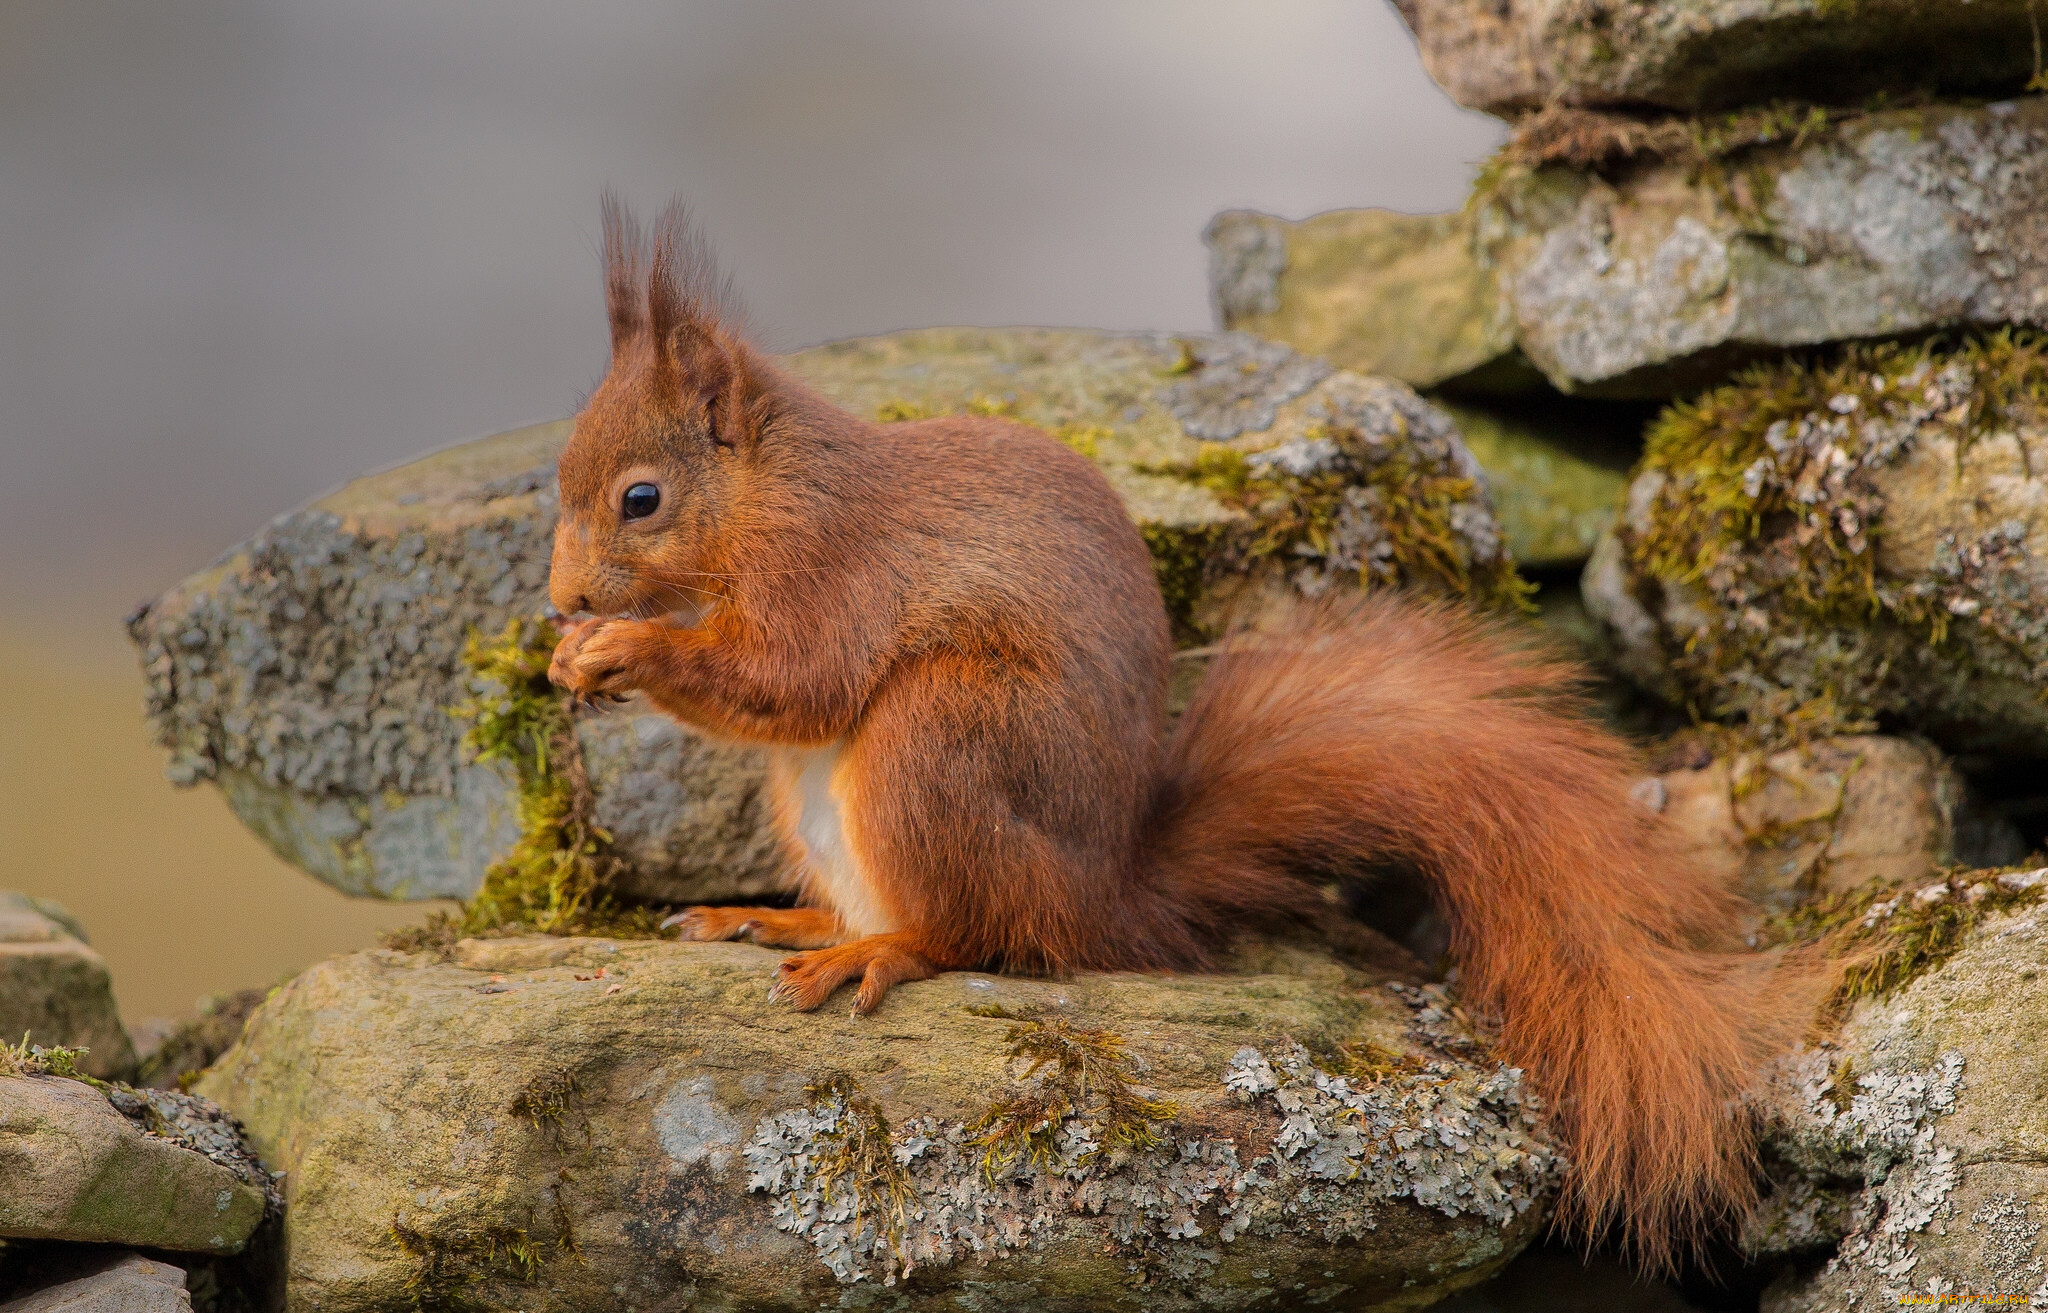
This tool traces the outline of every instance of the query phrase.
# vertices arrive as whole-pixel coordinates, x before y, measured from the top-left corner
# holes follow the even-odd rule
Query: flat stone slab
[[[138,1254],[128,1253],[99,1258],[88,1264],[82,1273],[0,1304],[0,1313],[190,1313],[192,1306],[183,1269]]]
[[[1558,167],[1505,169],[1476,199],[1479,257],[1494,269],[1516,347],[1561,390],[1593,395],[1662,398],[1715,382],[1745,360],[1794,348],[1976,324],[2048,326],[2048,97],[1980,106],[1938,106],[1858,115],[1781,145],[1755,147],[1705,168],[1693,161],[1645,165],[1611,179]]]
[[[1189,1310],[1273,1300],[1358,1309],[1417,1309],[1492,1273],[1540,1230],[1557,1164],[1515,1073],[1487,1060],[1426,987],[1397,994],[1383,979],[1300,948],[1248,952],[1242,975],[1081,977],[1055,982],[961,973],[898,987],[873,1017],[854,1018],[839,1001],[806,1015],[767,1000],[778,954],[747,945],[536,938],[460,942],[449,961],[382,951],[329,960],[276,993],[198,1089],[243,1118],[266,1160],[287,1170],[291,1309],[370,1313],[458,1289],[487,1306],[543,1310],[636,1307]],[[1075,1104],[1047,1103],[1074,1045],[1091,1045],[1093,1089],[1143,1101],[1137,1138],[1092,1094]],[[1423,1033],[1464,1048],[1465,1058],[1423,1044]],[[1343,1066],[1347,1043],[1371,1070]],[[1052,1055],[1037,1071],[1017,1053]]]
[[[0,1043],[19,1043],[26,1034],[32,1043],[45,1047],[69,1047],[89,1050],[79,1061],[80,1069],[102,1078],[128,1075],[135,1063],[131,1041],[119,1018],[107,963],[86,941],[80,925],[58,903],[0,889]]]
[[[542,612],[555,507],[554,464],[570,426],[556,422],[465,444],[359,480],[277,521],[131,618],[150,690],[150,710],[176,782],[214,781],[238,816],[286,860],[346,892],[397,898],[467,897],[518,835],[509,771],[467,760],[452,708],[472,692],[460,655],[467,637]],[[1448,417],[1398,382],[1362,377],[1243,335],[1118,335],[1052,330],[939,329],[826,345],[787,358],[788,368],[857,414],[878,419],[977,411],[1011,415],[1049,430],[1099,461],[1155,550],[1170,603],[1188,628],[1217,621],[1223,609],[1264,589],[1405,578],[1374,471],[1432,478],[1427,493],[1476,580],[1505,578],[1510,569],[1479,470]],[[784,859],[765,821],[764,766],[757,752],[700,738],[636,703],[578,725],[598,823],[615,838],[616,891],[660,902],[746,901],[782,886]],[[1206,442],[1232,460],[1336,482],[1334,527],[1316,542],[1247,562],[1264,511],[1227,500],[1193,473]]]
[[[1683,0],[1392,0],[1417,39],[1426,69],[1452,97],[1466,107],[1510,117],[1554,103],[1629,108],[1655,106],[1692,111],[1789,99],[1851,104],[1878,92],[1953,91],[2003,95],[2017,94],[2034,71],[2035,32],[2027,0]]]
[[[113,1107],[107,1095],[82,1082],[49,1077],[0,1077],[0,1238],[130,1245],[155,1249],[220,1254],[237,1253],[263,1218],[266,1205],[264,1190],[230,1168],[170,1136],[148,1133]],[[145,1097],[178,1101],[181,1097],[151,1090]]]
[[[1501,391],[1528,386],[1540,378],[1517,354],[1513,325],[1493,271],[1479,260],[1471,212],[1413,215],[1369,207],[1330,211],[1295,222],[1249,210],[1226,211],[1213,218],[1203,234],[1210,251],[1210,293],[1220,326],[1279,341],[1344,368],[1396,378],[1422,389],[1447,385],[1469,391]]]

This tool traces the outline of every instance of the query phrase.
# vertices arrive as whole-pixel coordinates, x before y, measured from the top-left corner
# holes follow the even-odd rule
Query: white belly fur
[[[798,809],[795,829],[807,853],[809,885],[814,897],[837,913],[849,930],[858,935],[887,933],[900,928],[869,883],[844,830],[840,803],[844,788],[838,777],[842,745],[835,743],[822,748],[790,752],[796,775],[795,801]]]

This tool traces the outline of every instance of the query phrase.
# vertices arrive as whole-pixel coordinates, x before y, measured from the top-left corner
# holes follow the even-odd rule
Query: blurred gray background
[[[1357,204],[1426,212],[1457,207],[1500,126],[1457,109],[1425,78],[1406,33],[1383,0],[1035,0],[1030,5],[928,2],[267,0],[0,0],[0,663],[0,884],[64,899],[95,933],[129,1015],[188,1010],[196,993],[263,982],[421,910],[354,905],[275,862],[205,793],[176,795],[159,778],[117,618],[277,513],[354,474],[448,443],[572,410],[603,367],[605,344],[596,271],[597,195],[608,184],[650,210],[674,193],[692,201],[773,348],[939,322],[1183,329],[1209,327],[1200,229],[1217,209],[1248,205],[1292,216]]]

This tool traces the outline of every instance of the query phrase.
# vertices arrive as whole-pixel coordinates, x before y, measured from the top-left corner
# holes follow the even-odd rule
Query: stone
[[[1281,342],[1346,369],[1395,378],[1419,388],[1446,386],[1495,391],[1522,389],[1541,380],[1516,351],[1512,319],[1492,269],[1478,260],[1471,211],[1413,216],[1379,208],[1331,211],[1295,222],[1251,211],[1227,211],[1215,216],[1203,234],[1210,252],[1211,299],[1220,326]]]
[[[1508,552],[1520,567],[1533,572],[1583,567],[1614,520],[1627,485],[1633,445],[1612,432],[1617,417],[1549,406],[1529,398],[1478,401],[1438,396],[1431,399],[1453,419],[1471,452],[1486,474],[1487,487]]]
[[[1782,1063],[1762,1098],[1777,1187],[1752,1237],[1753,1248],[1775,1255],[1803,1255],[1764,1296],[1765,1313],[1887,1307],[1970,1295],[2022,1303],[2048,1298],[2048,1249],[2038,1242],[2048,1214],[2048,1069],[2038,1037],[2048,1018],[2048,923],[2039,902],[1982,920],[1956,955],[1893,994],[1859,1004],[1832,1041],[1805,1049]],[[2006,879],[2048,881],[2040,872]]]
[[[2048,325],[2048,97],[1978,106],[1947,105],[1843,115],[1812,130],[1794,126],[1770,142],[1634,166],[1612,174],[1510,164],[1495,169],[1474,200],[1478,259],[1494,271],[1511,323],[1504,335],[1560,390],[1588,395],[1665,398],[1722,380],[1734,366],[1757,356],[1842,341],[1914,334],[1973,324]]]
[[[1946,348],[1858,347],[1828,366],[1783,365],[1674,409],[1654,426],[1612,540],[1597,550],[1582,583],[1587,604],[1611,630],[1621,667],[1652,692],[1758,728],[1788,723],[1843,727],[1896,722],[1982,764],[2002,756],[2048,757],[2048,707],[2037,694],[2048,677],[2048,559],[2037,554],[2048,513],[2048,347],[1995,335]]]
[[[86,1073],[103,1078],[122,1077],[133,1070],[135,1060],[131,1042],[121,1023],[106,962],[90,947],[78,922],[57,903],[9,891],[0,891],[0,1043],[19,1043],[25,1035],[34,1045],[86,1049],[78,1064]]]
[[[102,1091],[82,1082],[47,1076],[0,1076],[0,1238],[130,1245],[152,1249],[220,1254],[238,1253],[265,1215],[266,1195],[260,1171],[217,1110],[194,1098],[157,1090],[121,1096],[134,1102],[136,1120],[122,1114]],[[138,1120],[160,1128],[145,1131]]]
[[[1849,103],[1878,92],[1945,90],[2012,95],[2037,71],[2034,14],[2025,0],[1972,0],[1931,4],[1918,0],[1436,0],[1393,0],[1416,37],[1427,71],[1460,105],[1508,117],[1555,103],[1701,110],[1787,98]]]
[[[211,996],[201,1002],[198,1016],[182,1022],[167,1024],[153,1046],[138,1060],[135,1084],[148,1088],[179,1089],[181,1082],[201,1072],[233,1045],[247,1019],[269,994],[266,989],[247,989]]]
[[[328,960],[281,989],[197,1088],[242,1118],[266,1161],[287,1171],[291,1310],[380,1311],[460,1293],[483,1306],[555,1311],[600,1307],[1194,1309],[1276,1298],[1362,1309],[1417,1309],[1491,1274],[1541,1231],[1558,1163],[1516,1072],[1487,1059],[1434,987],[1401,984],[1304,946],[1248,948],[1235,975],[1079,976],[1055,982],[960,972],[897,987],[873,1017],[852,1017],[842,1001],[799,1015],[766,997],[780,954],[752,946],[536,937],[458,942],[447,960],[382,950]],[[1063,1105],[1056,1096],[1085,1053],[1095,1091]],[[1347,1051],[1376,1061],[1372,1076],[1341,1066]],[[1068,1054],[1035,1071],[1021,1055]],[[1423,1045],[1428,1033],[1467,1056]]]
[[[184,1269],[133,1253],[98,1254],[76,1275],[0,1304],[0,1313],[190,1313],[193,1306],[186,1288]]]
[[[1977,806],[1963,777],[1939,751],[1922,741],[1863,734],[1824,739],[1771,752],[1738,749],[1712,752],[1712,739],[1684,735],[1652,755],[1666,769],[1645,780],[1638,799],[1665,815],[1698,861],[1719,874],[1766,914],[1785,913],[1814,896],[1847,892],[1872,881],[1901,885],[1926,882],[1948,866],[1988,867],[2016,861],[2027,851],[2019,831]]]
[[[466,637],[542,611],[555,501],[553,464],[569,428],[556,422],[469,443],[363,479],[284,517],[130,618],[149,686],[149,709],[177,782],[214,781],[239,817],[288,861],[346,892],[395,898],[467,897],[518,836],[510,771],[467,759],[451,708],[472,691],[461,655]],[[881,419],[977,410],[1037,423],[1098,459],[1153,547],[1169,603],[1190,642],[1277,591],[1316,591],[1338,580],[1405,581],[1489,600],[1510,594],[1514,577],[1477,467],[1448,418],[1401,384],[1352,374],[1245,335],[1114,335],[1067,331],[940,329],[821,346],[787,358],[787,367],[856,413]],[[759,753],[692,735],[636,703],[576,727],[599,826],[614,836],[615,892],[656,902],[753,900],[783,886],[785,862],[766,824]],[[1458,558],[1448,578],[1388,514],[1382,483],[1414,494]],[[1328,513],[1326,529],[1301,515],[1295,491]]]

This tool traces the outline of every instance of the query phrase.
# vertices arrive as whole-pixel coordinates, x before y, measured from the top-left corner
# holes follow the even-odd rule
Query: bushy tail
[[[1547,1101],[1571,1162],[1558,1221],[1582,1240],[1612,1234],[1646,1267],[1660,1268],[1752,1202],[1753,1137],[1736,1099],[1763,1056],[1798,1035],[1816,991],[1774,976],[1770,960],[1728,951],[1740,905],[1679,851],[1662,820],[1629,795],[1641,772],[1625,744],[1584,715],[1574,694],[1581,672],[1458,610],[1379,594],[1303,609],[1283,632],[1241,636],[1217,660],[1172,739],[1151,853],[1153,873],[1216,932],[1304,902],[1304,874],[1395,863],[1424,873],[1448,916],[1466,1000],[1499,1017],[1502,1057],[1525,1071]]]

